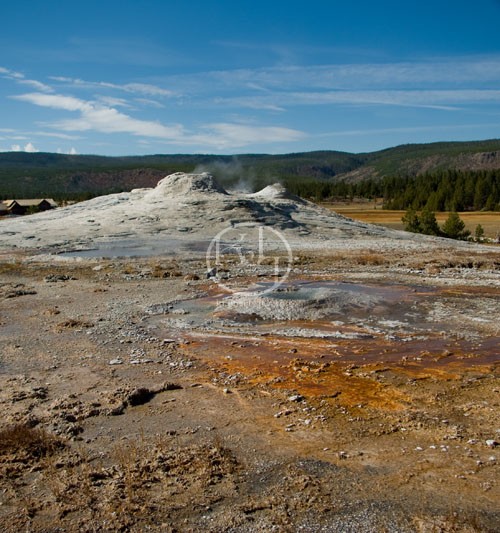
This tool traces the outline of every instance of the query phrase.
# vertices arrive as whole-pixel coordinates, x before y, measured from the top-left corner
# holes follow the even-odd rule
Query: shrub
[[[26,425],[16,424],[0,430],[0,456],[4,455],[14,454],[29,458],[36,459],[52,454],[64,445],[61,440],[42,429],[33,428]]]

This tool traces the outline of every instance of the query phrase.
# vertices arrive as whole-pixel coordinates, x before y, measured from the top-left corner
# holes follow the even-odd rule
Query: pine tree
[[[419,218],[415,210],[411,208],[406,211],[405,215],[401,219],[405,225],[404,230],[415,233],[421,233],[421,226]]]
[[[481,176],[476,183],[473,205],[474,210],[481,210],[484,206],[489,195],[488,188],[486,180]]]
[[[496,206],[495,205],[495,201],[493,193],[489,195],[486,201],[484,209],[487,211],[494,211]]]
[[[456,212],[450,212],[450,213],[442,228],[442,231],[445,237],[455,239],[464,240],[470,235],[469,231],[465,229],[465,224]]]
[[[426,207],[422,211],[420,217],[420,232],[429,235],[436,235],[434,236],[440,235],[441,232],[434,213]]]
[[[481,224],[478,224],[475,229],[475,240],[479,242],[482,242],[484,237],[484,230]]]
[[[435,211],[434,212],[438,210],[438,197],[436,192],[432,192],[429,196],[425,205],[425,207],[431,211]]]

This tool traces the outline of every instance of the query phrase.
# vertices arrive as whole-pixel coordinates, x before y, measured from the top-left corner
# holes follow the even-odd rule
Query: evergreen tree
[[[493,193],[489,195],[486,201],[484,208],[487,211],[494,211],[496,207]]]
[[[404,230],[415,233],[421,233],[421,226],[419,218],[415,210],[411,208],[406,211],[404,216],[402,217],[402,221],[405,225]]]
[[[452,210],[455,211],[462,211],[464,208],[464,192],[461,183],[457,183],[457,186],[454,192],[453,197],[451,202],[453,207]]]
[[[433,211],[433,212],[438,211],[438,198],[437,193],[433,191],[429,196],[425,205],[425,206],[428,210]]]
[[[488,188],[488,183],[482,176],[476,183],[473,205],[474,210],[479,210],[483,208],[489,195]]]
[[[459,216],[457,212],[450,212],[450,213],[442,228],[444,236],[450,238],[455,239],[464,240],[470,235],[469,231],[465,229],[465,224]]]
[[[481,243],[484,237],[484,230],[480,223],[478,224],[475,229],[475,240]]]
[[[434,213],[426,207],[422,211],[420,217],[420,232],[429,235],[440,235],[441,232]]]

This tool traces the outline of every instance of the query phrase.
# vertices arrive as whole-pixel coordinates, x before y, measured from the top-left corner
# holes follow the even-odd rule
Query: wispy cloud
[[[183,75],[127,80],[122,83],[111,80],[91,81],[73,77],[53,76],[45,79],[49,84],[30,79],[19,72],[0,66],[0,77],[11,80],[14,85],[33,87],[11,97],[16,100],[56,111],[48,122],[23,128],[32,129],[54,130],[53,137],[68,140],[83,132],[116,133],[134,135],[139,143],[149,141],[156,146],[183,146],[198,150],[218,149],[225,150],[275,143],[293,143],[317,135],[304,133],[307,128],[317,130],[325,109],[333,117],[346,115],[345,107],[349,106],[366,109],[374,123],[380,106],[419,108],[455,113],[455,122],[461,111],[464,122],[486,120],[471,117],[483,113],[493,114],[500,103],[500,56],[432,59],[412,62],[315,65],[284,65],[268,68],[204,71]],[[11,142],[22,143],[13,138],[10,131],[3,136]],[[26,140],[39,144],[41,139],[29,135]],[[344,135],[357,135],[359,130],[352,130]],[[307,122],[306,116],[310,113],[314,118]],[[398,116],[394,108],[389,116]],[[416,112],[405,114],[415,118]],[[93,139],[93,146],[102,139]],[[413,129],[399,133],[420,131]],[[420,118],[415,126],[423,124]],[[13,121],[3,126],[17,124]],[[429,116],[423,112],[418,116]]]
[[[82,138],[81,136],[65,134],[65,133],[52,132],[40,131],[34,131],[32,132],[28,132],[27,134],[31,136],[56,138],[64,140],[78,140]]]
[[[0,67],[0,74],[7,78],[14,79],[24,78],[24,75],[18,72],[2,67]]]
[[[50,86],[39,81],[31,79],[27,79],[24,74],[19,72],[4,68],[5,67],[0,67],[0,73],[4,78],[12,80],[19,84],[28,85],[34,88],[39,91],[47,92],[51,92],[54,90]]]
[[[165,126],[158,122],[146,121],[133,118],[111,107],[91,101],[82,100],[75,97],[55,94],[51,95],[39,93],[28,93],[21,95],[13,96],[14,99],[28,102],[38,106],[67,111],[79,112],[80,116],[74,119],[67,119],[52,123],[53,127],[67,131],[83,131],[92,130],[107,133],[128,133],[141,136],[171,139],[183,134],[183,129],[180,125]]]
[[[40,93],[29,93],[25,94],[12,96],[13,99],[24,101],[40,106],[69,111],[81,111],[83,112],[92,108],[92,104],[90,103],[71,96],[60,95],[56,94],[49,95]]]
[[[287,65],[306,64],[319,58],[330,58],[335,57],[342,58],[344,62],[348,60],[351,61],[360,58],[367,58],[380,59],[384,55],[375,47],[366,47],[357,45],[349,46],[324,46],[311,44],[307,45],[303,43],[298,44],[274,42],[261,42],[216,39],[218,40],[211,41],[213,45],[223,48],[225,52],[233,52],[239,56],[246,54],[253,58],[261,56],[266,58],[267,62],[282,66]]]
[[[202,134],[190,135],[178,140],[178,144],[196,144],[204,146],[209,146],[218,149],[224,149],[241,147],[254,144],[261,144],[281,142],[291,142],[303,139],[307,136],[305,133],[295,129],[280,127],[264,126],[230,123],[215,123],[202,126]]]
[[[128,92],[143,94],[147,96],[158,96],[169,97],[174,95],[174,92],[154,85],[141,83],[129,83],[122,86],[118,86],[115,88],[120,88]]]
[[[22,140],[29,139],[35,137],[42,137],[57,138],[65,140],[77,140],[82,138],[80,136],[57,132],[51,132],[40,130],[31,130],[29,131],[17,130],[10,128],[0,128],[0,133],[6,134],[5,135],[4,139],[17,140]]]
[[[382,128],[371,128],[350,130],[332,131],[314,135],[316,138],[324,137],[328,138],[337,136],[341,137],[346,136],[371,136],[384,134],[401,133],[433,132],[438,131],[453,131],[458,130],[481,129],[487,128],[497,125],[492,123],[478,123],[476,124],[464,124],[442,125],[437,126],[435,125],[424,126],[406,127]]]
[[[108,96],[106,96],[100,95],[95,97],[101,102],[107,105],[111,106],[120,107],[131,108],[132,106],[125,99]]]
[[[500,82],[500,57],[468,57],[457,59],[413,62],[385,63],[344,64],[301,66],[284,66],[280,67],[206,72],[205,78],[220,86],[247,88],[252,85],[271,90],[296,90],[300,87],[306,87],[311,90],[316,89],[381,89],[414,88],[426,86],[445,86],[465,84],[492,84]],[[197,74],[187,77],[196,78]]]
[[[238,106],[256,110],[263,110],[268,111],[283,112],[286,110],[284,106],[286,98],[284,99],[279,95],[274,96],[264,96],[232,98],[216,98],[215,102],[219,104],[228,105],[236,105]],[[277,105],[279,101],[281,105]]]
[[[416,107],[422,107],[452,111],[457,109],[456,105],[462,105],[474,103],[485,103],[500,102],[500,90],[462,89],[457,90],[408,90],[354,91],[342,91],[280,92],[233,98],[217,99],[216,102],[228,106],[266,109],[282,108],[288,106],[319,105],[386,105]]]
[[[117,84],[104,81],[90,81],[74,78],[55,76],[51,76],[50,79],[71,86],[83,88],[104,88],[124,91],[130,93],[139,94],[147,96],[166,97],[171,97],[175,95],[175,92],[155,85],[143,83],[137,83]]]
[[[115,109],[93,101],[86,101],[70,96],[54,94],[34,93],[28,93],[22,95],[12,96],[16,100],[28,102],[35,105],[59,110],[79,113],[78,117],[56,121],[50,124],[51,127],[64,131],[96,131],[104,133],[128,133],[132,135],[163,140],[175,145],[196,145],[224,149],[244,146],[256,143],[268,143],[296,141],[305,137],[304,133],[296,129],[274,126],[265,126],[231,123],[212,123],[199,126],[199,132],[190,132],[181,125],[177,124],[167,126],[161,123],[136,119]]]
[[[49,92],[53,91],[52,87],[39,81],[30,79],[20,79],[19,78],[18,83],[26,85],[28,85],[39,91]]]
[[[133,100],[141,104],[159,109],[165,108],[165,106],[161,103],[157,101],[151,99],[145,98],[136,98]]]
[[[485,57],[481,56],[411,62],[298,66],[294,65],[265,68],[201,72],[188,75],[167,77],[162,85],[134,82],[120,84],[103,81],[92,81],[71,77],[51,76],[51,80],[62,86],[80,89],[104,89],[137,95],[135,102],[160,109],[163,104],[158,99],[187,96],[194,106],[207,106],[211,103],[238,106],[261,111],[282,112],[290,105],[372,104],[418,106],[440,106],[443,110],[462,103],[496,101],[496,90],[500,83],[500,56]],[[36,80],[25,79],[23,74],[0,67],[0,73],[21,83],[30,84],[41,92],[52,92],[52,88]],[[105,94],[98,97],[111,107],[126,107],[130,104],[112,94]]]

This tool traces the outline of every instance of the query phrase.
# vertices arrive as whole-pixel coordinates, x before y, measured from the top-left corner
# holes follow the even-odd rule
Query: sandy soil
[[[18,251],[5,247],[0,255],[0,524],[2,531],[383,531],[406,532],[497,531],[500,524],[498,448],[500,440],[499,393],[500,255],[495,247],[457,246],[433,238],[402,246],[407,240],[371,236],[364,244],[296,249],[287,281],[265,296],[254,293],[276,280],[272,264],[242,264],[238,255],[225,257],[225,277],[207,276],[207,260],[200,250],[141,258],[65,258],[43,254],[44,248]],[[247,286],[250,296],[240,293]]]

